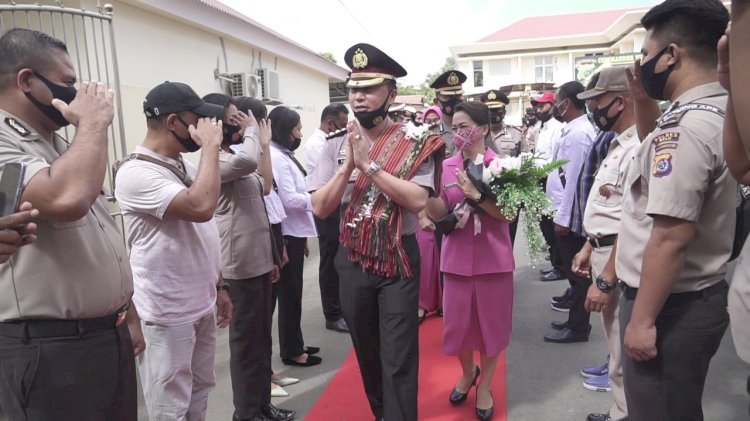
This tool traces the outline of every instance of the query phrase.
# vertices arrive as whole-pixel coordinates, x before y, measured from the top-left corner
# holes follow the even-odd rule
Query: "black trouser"
[[[339,293],[339,277],[334,264],[335,257],[338,250],[339,242],[339,225],[340,221],[339,210],[332,213],[328,218],[324,219],[315,218],[315,223],[318,233],[320,255],[319,274],[319,284],[321,296],[321,301],[324,315],[327,321],[336,321],[342,318],[342,314]]]
[[[112,420],[137,421],[137,389],[133,346],[126,323],[114,328],[113,322],[110,328],[89,333],[55,335],[50,337],[35,337],[33,330],[21,337],[0,332],[0,405],[7,419],[15,421],[22,420],[77,420],[108,421]]]
[[[414,234],[402,238],[413,274],[410,278],[385,278],[363,272],[360,266],[348,260],[346,247],[341,246],[335,260],[342,281],[340,289],[342,307],[357,357],[366,394],[375,418],[383,418],[388,421],[417,421],[418,331],[418,306],[420,263],[418,246]]]
[[[729,322],[727,310],[727,284],[723,282],[713,290],[705,289],[706,294],[692,293],[686,297],[681,294],[671,294],[656,319],[656,340],[657,356],[650,361],[638,362],[630,358],[623,347],[622,359],[624,386],[630,421],[703,421],[702,396],[710,360],[718,349]],[[634,299],[625,295],[620,300],[620,330],[623,345],[626,330],[632,314]]]
[[[540,228],[547,244],[549,246],[550,262],[553,267],[562,273],[566,273],[560,252],[558,242],[554,232],[554,223],[552,218],[547,216],[542,216],[540,223]]]
[[[271,224],[271,229],[275,244],[277,248],[279,259],[283,259],[284,241],[284,237],[282,231],[281,223],[276,224]],[[272,283],[272,305],[271,310],[272,314],[275,312],[280,282]]]
[[[510,235],[512,245],[514,245],[516,235],[518,226],[519,219],[518,215],[509,225]]]
[[[572,270],[572,264],[574,257],[581,249],[585,243],[586,239],[571,232],[565,236],[557,236],[555,240],[563,267],[563,271],[568,279],[571,287],[571,305],[568,317],[568,323],[571,330],[575,333],[588,334],[590,329],[590,312],[585,310],[585,301],[588,289],[592,282],[589,277],[582,277],[576,274]]]
[[[281,358],[290,358],[299,356],[304,353],[304,341],[301,329],[301,313],[303,286],[304,252],[305,238],[285,236],[289,262],[281,271],[281,275],[278,290],[278,326],[280,353]]]
[[[271,364],[272,344],[272,301],[271,292],[272,286],[270,273],[253,278],[240,280],[225,280],[230,286],[229,294],[233,305],[233,313],[229,328],[230,366],[234,408],[234,418],[238,420],[248,420],[262,414],[261,407],[270,403]]]

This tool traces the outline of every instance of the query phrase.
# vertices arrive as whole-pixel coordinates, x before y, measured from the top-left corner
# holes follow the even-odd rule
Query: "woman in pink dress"
[[[502,215],[494,200],[476,188],[464,170],[464,160],[490,162],[495,155],[492,150],[484,148],[484,140],[489,134],[490,115],[487,106],[477,101],[463,103],[457,106],[453,119],[454,142],[460,152],[443,162],[440,198],[429,199],[428,214],[434,220],[442,219],[448,212],[454,211],[459,221],[455,229],[444,237],[441,256],[441,268],[444,278],[444,331],[443,346],[445,354],[457,356],[463,371],[450,396],[450,403],[457,404],[464,403],[472,386],[477,384],[476,415],[481,421],[491,419],[493,414],[493,400],[490,388],[500,353],[508,346],[510,333],[513,297],[513,272],[515,265],[509,231],[509,222]],[[474,361],[474,351],[479,351],[479,367]]]
[[[427,216],[424,211],[419,214],[420,228],[416,234],[420,252],[420,277],[419,306],[418,315],[421,324],[427,314],[438,311],[442,308],[442,289],[440,284],[439,261],[439,256],[437,240],[435,233],[435,225]],[[422,124],[433,125],[440,121],[441,117],[440,107],[433,106],[426,109],[423,115]]]

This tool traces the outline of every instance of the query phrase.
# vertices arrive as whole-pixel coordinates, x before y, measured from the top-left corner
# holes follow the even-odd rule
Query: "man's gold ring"
[[[360,140],[361,139],[361,135],[357,134],[354,136],[355,141],[356,140]]]

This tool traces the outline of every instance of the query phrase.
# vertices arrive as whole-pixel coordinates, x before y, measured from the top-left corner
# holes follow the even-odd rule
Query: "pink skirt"
[[[446,355],[456,355],[462,350],[480,351],[489,357],[495,357],[507,347],[511,331],[513,299],[513,272],[477,275],[468,277],[447,273],[443,273],[444,291],[443,309],[444,315],[444,326],[443,349]]]
[[[419,302],[419,307],[429,312],[434,312],[440,308],[442,300],[442,292],[440,286],[439,275],[439,255],[435,236],[434,232],[425,231],[420,229],[416,234],[420,252],[420,279]]]

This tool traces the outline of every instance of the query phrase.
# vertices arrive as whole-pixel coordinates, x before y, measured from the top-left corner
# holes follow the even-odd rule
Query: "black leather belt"
[[[612,235],[608,235],[600,238],[589,238],[588,241],[594,248],[598,248],[612,246],[615,244],[617,237],[616,233]]]
[[[15,338],[39,338],[60,337],[81,336],[116,327],[120,325],[124,321],[126,309],[123,309],[111,315],[98,318],[94,318],[74,320],[36,319],[28,319],[0,322],[0,336]]]
[[[728,285],[725,280],[721,281],[699,291],[694,291],[678,293],[673,293],[669,295],[665,304],[674,304],[697,300],[704,299],[727,290],[728,290]],[[633,300],[637,297],[638,288],[634,288],[627,285],[622,281],[620,284],[624,292],[624,297],[629,300]]]

